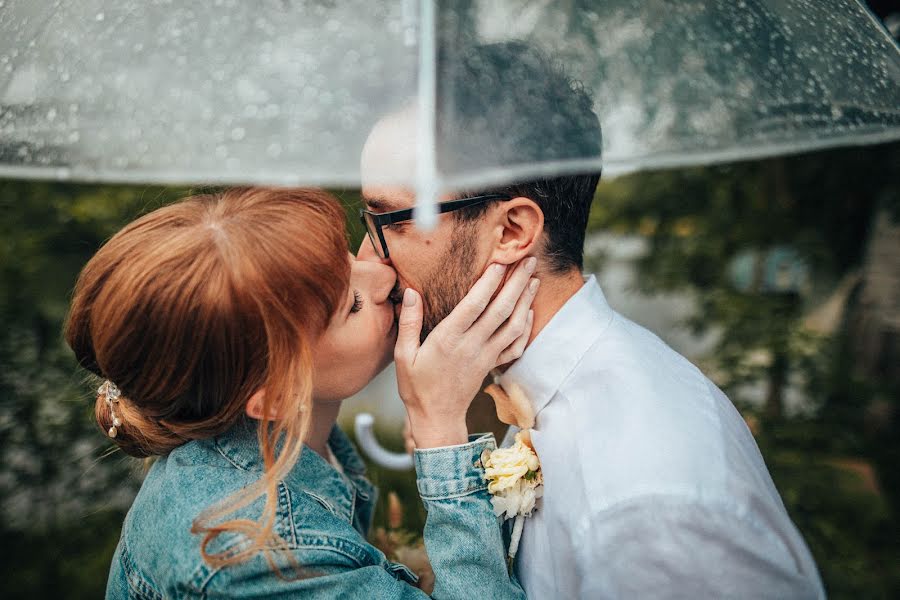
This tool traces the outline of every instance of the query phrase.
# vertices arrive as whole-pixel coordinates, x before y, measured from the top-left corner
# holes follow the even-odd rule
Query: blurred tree
[[[768,382],[766,413],[775,420],[783,414],[783,391],[792,367],[803,366],[806,375],[819,376],[827,365],[820,360],[831,323],[811,327],[806,315],[833,291],[835,283],[859,267],[878,200],[896,204],[900,186],[893,169],[900,159],[900,144],[861,149],[857,148],[725,166],[644,173],[601,183],[591,221],[594,228],[634,232],[646,236],[650,249],[639,262],[639,288],[646,293],[690,289],[700,307],[688,324],[698,333],[715,327],[723,332],[707,365],[719,383],[739,397],[740,386],[762,379]],[[749,276],[740,281],[741,261],[749,256]],[[809,276],[790,281],[798,265],[809,271]]]
[[[109,562],[123,514],[140,482],[133,474],[138,463],[118,455],[104,456],[111,447],[93,424],[94,393],[60,336],[70,293],[81,267],[105,239],[135,215],[172,199],[176,191],[157,188],[90,186],[54,183],[1,181],[0,186],[0,364],[0,508],[4,553],[0,592],[5,597],[99,597],[102,593]]]

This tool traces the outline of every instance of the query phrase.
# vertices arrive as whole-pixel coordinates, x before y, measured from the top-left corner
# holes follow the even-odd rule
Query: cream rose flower
[[[505,519],[510,519],[520,515],[529,516],[534,509],[536,504],[536,500],[542,496],[542,489],[539,487],[533,487],[530,485],[526,485],[520,481],[515,487],[511,488],[502,495],[494,495],[491,499],[492,504],[495,515],[503,517]]]
[[[494,371],[494,383],[484,390],[494,398],[500,420],[507,423],[515,424],[520,428],[511,447],[497,449],[483,454],[481,462],[485,470],[484,477],[488,484],[493,510],[498,517],[514,520],[508,551],[508,568],[511,573],[526,519],[536,508],[536,503],[543,493],[543,478],[539,460],[531,442],[530,431],[535,423],[535,415],[531,404],[521,389],[512,382],[508,384],[510,395],[499,382],[500,374]]]
[[[485,478],[488,482],[488,490],[493,496],[491,500],[495,514],[509,518],[529,514],[534,510],[536,499],[541,496],[542,477],[538,458],[530,444],[530,440],[525,432],[516,433],[515,442],[511,447],[493,450],[482,462],[485,469]]]

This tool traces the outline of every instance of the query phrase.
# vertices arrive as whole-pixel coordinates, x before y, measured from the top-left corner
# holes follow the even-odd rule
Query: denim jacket
[[[275,528],[301,569],[301,578],[283,579],[274,572],[262,553],[234,566],[215,568],[205,563],[200,554],[200,536],[190,534],[191,524],[201,511],[261,478],[262,464],[254,423],[243,421],[219,438],[189,442],[156,461],[149,471],[126,518],[110,570],[106,598],[160,599],[165,598],[427,598],[415,585],[416,576],[403,565],[393,563],[366,540],[377,492],[366,478],[363,463],[345,435],[335,426],[328,443],[344,470],[342,475],[314,451],[304,448],[296,465],[279,485]],[[482,436],[464,445],[415,451],[418,488],[428,513],[423,536],[436,579],[432,598],[525,598],[517,582],[508,576],[500,525],[492,510],[479,461],[483,449],[495,447],[493,436]],[[247,542],[236,535],[224,535],[211,544],[209,552],[218,552]],[[263,499],[235,512],[234,517],[258,519],[263,509]]]

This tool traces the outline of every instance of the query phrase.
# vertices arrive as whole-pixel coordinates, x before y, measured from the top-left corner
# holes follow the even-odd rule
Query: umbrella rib
[[[436,100],[436,36],[434,0],[421,0],[420,7],[419,64],[417,131],[416,192],[416,205],[415,216],[417,226],[428,231],[435,227],[437,219],[435,206],[438,189],[438,180],[436,166],[436,142],[435,138]]]

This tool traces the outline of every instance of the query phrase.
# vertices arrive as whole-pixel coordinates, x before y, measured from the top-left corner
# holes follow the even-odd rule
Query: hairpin
[[[114,411],[114,405],[118,404],[121,393],[117,386],[107,379],[98,389],[98,394],[103,396],[109,408],[110,414],[112,418],[112,425],[107,431],[109,438],[115,438],[122,423]]]

